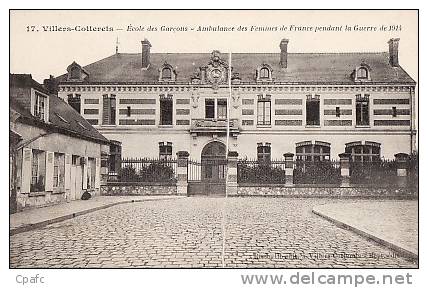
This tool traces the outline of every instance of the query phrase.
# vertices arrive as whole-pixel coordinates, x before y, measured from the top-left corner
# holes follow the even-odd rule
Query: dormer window
[[[80,79],[80,70],[79,68],[75,66],[76,67],[72,67],[70,73],[70,78],[76,80]]]
[[[162,71],[162,76],[161,76],[163,80],[171,80],[172,77],[172,73],[170,68],[163,68]]]
[[[89,75],[89,73],[83,68],[78,64],[75,62],[74,62],[68,66],[67,69],[68,75],[67,80],[70,81],[82,81],[86,80]]]
[[[261,69],[260,72],[260,78],[263,79],[269,79],[270,77],[270,72],[268,68],[265,67]]]
[[[47,96],[41,94],[37,92],[36,91],[34,95],[33,108],[33,115],[43,121],[47,121],[47,103],[48,101]]]
[[[162,82],[174,82],[176,79],[176,73],[172,66],[166,62],[165,62],[159,70],[159,81]]]
[[[257,68],[256,73],[256,81],[272,81],[272,69],[269,65],[265,64],[263,64]]]
[[[371,80],[370,73],[370,68],[367,64],[363,63],[355,69],[353,75],[354,73],[354,81],[358,82],[361,81],[369,81]]]
[[[357,78],[360,79],[367,79],[368,77],[368,70],[366,68],[362,67],[358,69],[357,72]]]

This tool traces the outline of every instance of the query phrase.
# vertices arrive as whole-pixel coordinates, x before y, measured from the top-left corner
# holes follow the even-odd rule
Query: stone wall
[[[101,195],[110,196],[137,195],[177,195],[177,191],[176,184],[152,183],[109,183],[106,185],[101,185]]]
[[[69,202],[74,200],[71,200],[68,192],[61,192],[43,191],[40,192],[21,193],[17,195],[17,210],[18,212],[30,209],[50,206],[63,203]],[[99,195],[99,189],[88,189],[87,191],[91,193],[92,197]],[[75,200],[79,200],[79,198]]]
[[[237,193],[229,196],[267,196],[290,197],[356,197],[379,198],[418,198],[417,191],[410,190],[405,188],[396,188],[356,187],[307,187],[301,186],[289,187],[282,185],[265,185],[261,186],[247,185],[238,185]]]

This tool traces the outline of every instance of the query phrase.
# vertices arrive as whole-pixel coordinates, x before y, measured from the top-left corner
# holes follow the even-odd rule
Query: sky
[[[41,82],[50,75],[58,76],[65,73],[68,65],[75,61],[83,66],[114,54],[117,40],[120,53],[141,53],[141,40],[148,38],[152,45],[152,52],[210,52],[216,49],[222,52],[279,52],[279,44],[282,38],[291,39],[288,46],[289,52],[379,52],[388,50],[387,41],[391,38],[400,38],[399,54],[400,64],[416,81],[418,76],[418,19],[415,11],[231,11],[24,11],[11,11],[10,50],[10,72],[32,74],[34,79]],[[212,26],[245,27],[286,27],[287,31],[253,32],[249,31],[219,32],[197,32],[198,26]],[[44,32],[43,26],[52,28],[87,27],[109,27],[114,31],[106,32]],[[313,27],[327,28],[331,27],[342,27],[342,31],[301,31]],[[383,24],[386,27],[395,31],[379,31]],[[291,25],[299,27],[298,31],[288,31]],[[156,27],[158,31],[147,31],[148,26]],[[344,31],[345,25],[351,27],[351,31]],[[146,31],[136,31],[141,25]],[[189,31],[182,32],[183,27],[187,27]],[[131,25],[134,31],[127,31]],[[166,30],[176,31],[160,31],[162,27]]]

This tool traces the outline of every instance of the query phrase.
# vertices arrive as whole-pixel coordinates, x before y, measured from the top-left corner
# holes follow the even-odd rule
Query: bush
[[[261,183],[270,184],[281,183],[285,183],[285,171],[278,167],[273,167],[268,164],[258,164],[251,166],[245,163],[238,163],[238,182],[245,183]]]
[[[119,180],[123,182],[137,182],[139,181],[139,177],[134,167],[130,166],[126,166],[126,167],[120,169],[118,175]]]
[[[174,171],[173,168],[163,163],[152,163],[140,170],[140,176],[139,174],[140,181],[145,182],[173,182],[175,179]]]
[[[340,168],[335,168],[331,162],[327,161],[320,161],[316,162],[297,162],[296,169],[294,169],[293,183],[298,184],[337,184],[341,182]]]

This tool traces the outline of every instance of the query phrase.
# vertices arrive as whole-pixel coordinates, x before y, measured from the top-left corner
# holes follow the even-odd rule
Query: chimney
[[[389,59],[390,65],[394,67],[398,67],[399,65],[398,53],[399,41],[401,39],[397,38],[393,38],[388,41],[389,47]]]
[[[280,64],[281,68],[287,68],[287,51],[289,39],[282,39],[280,43],[281,54],[280,55]]]
[[[150,64],[150,50],[151,46],[150,42],[146,39],[145,38],[142,42],[141,40],[142,46],[142,69],[146,70],[149,68]]]

